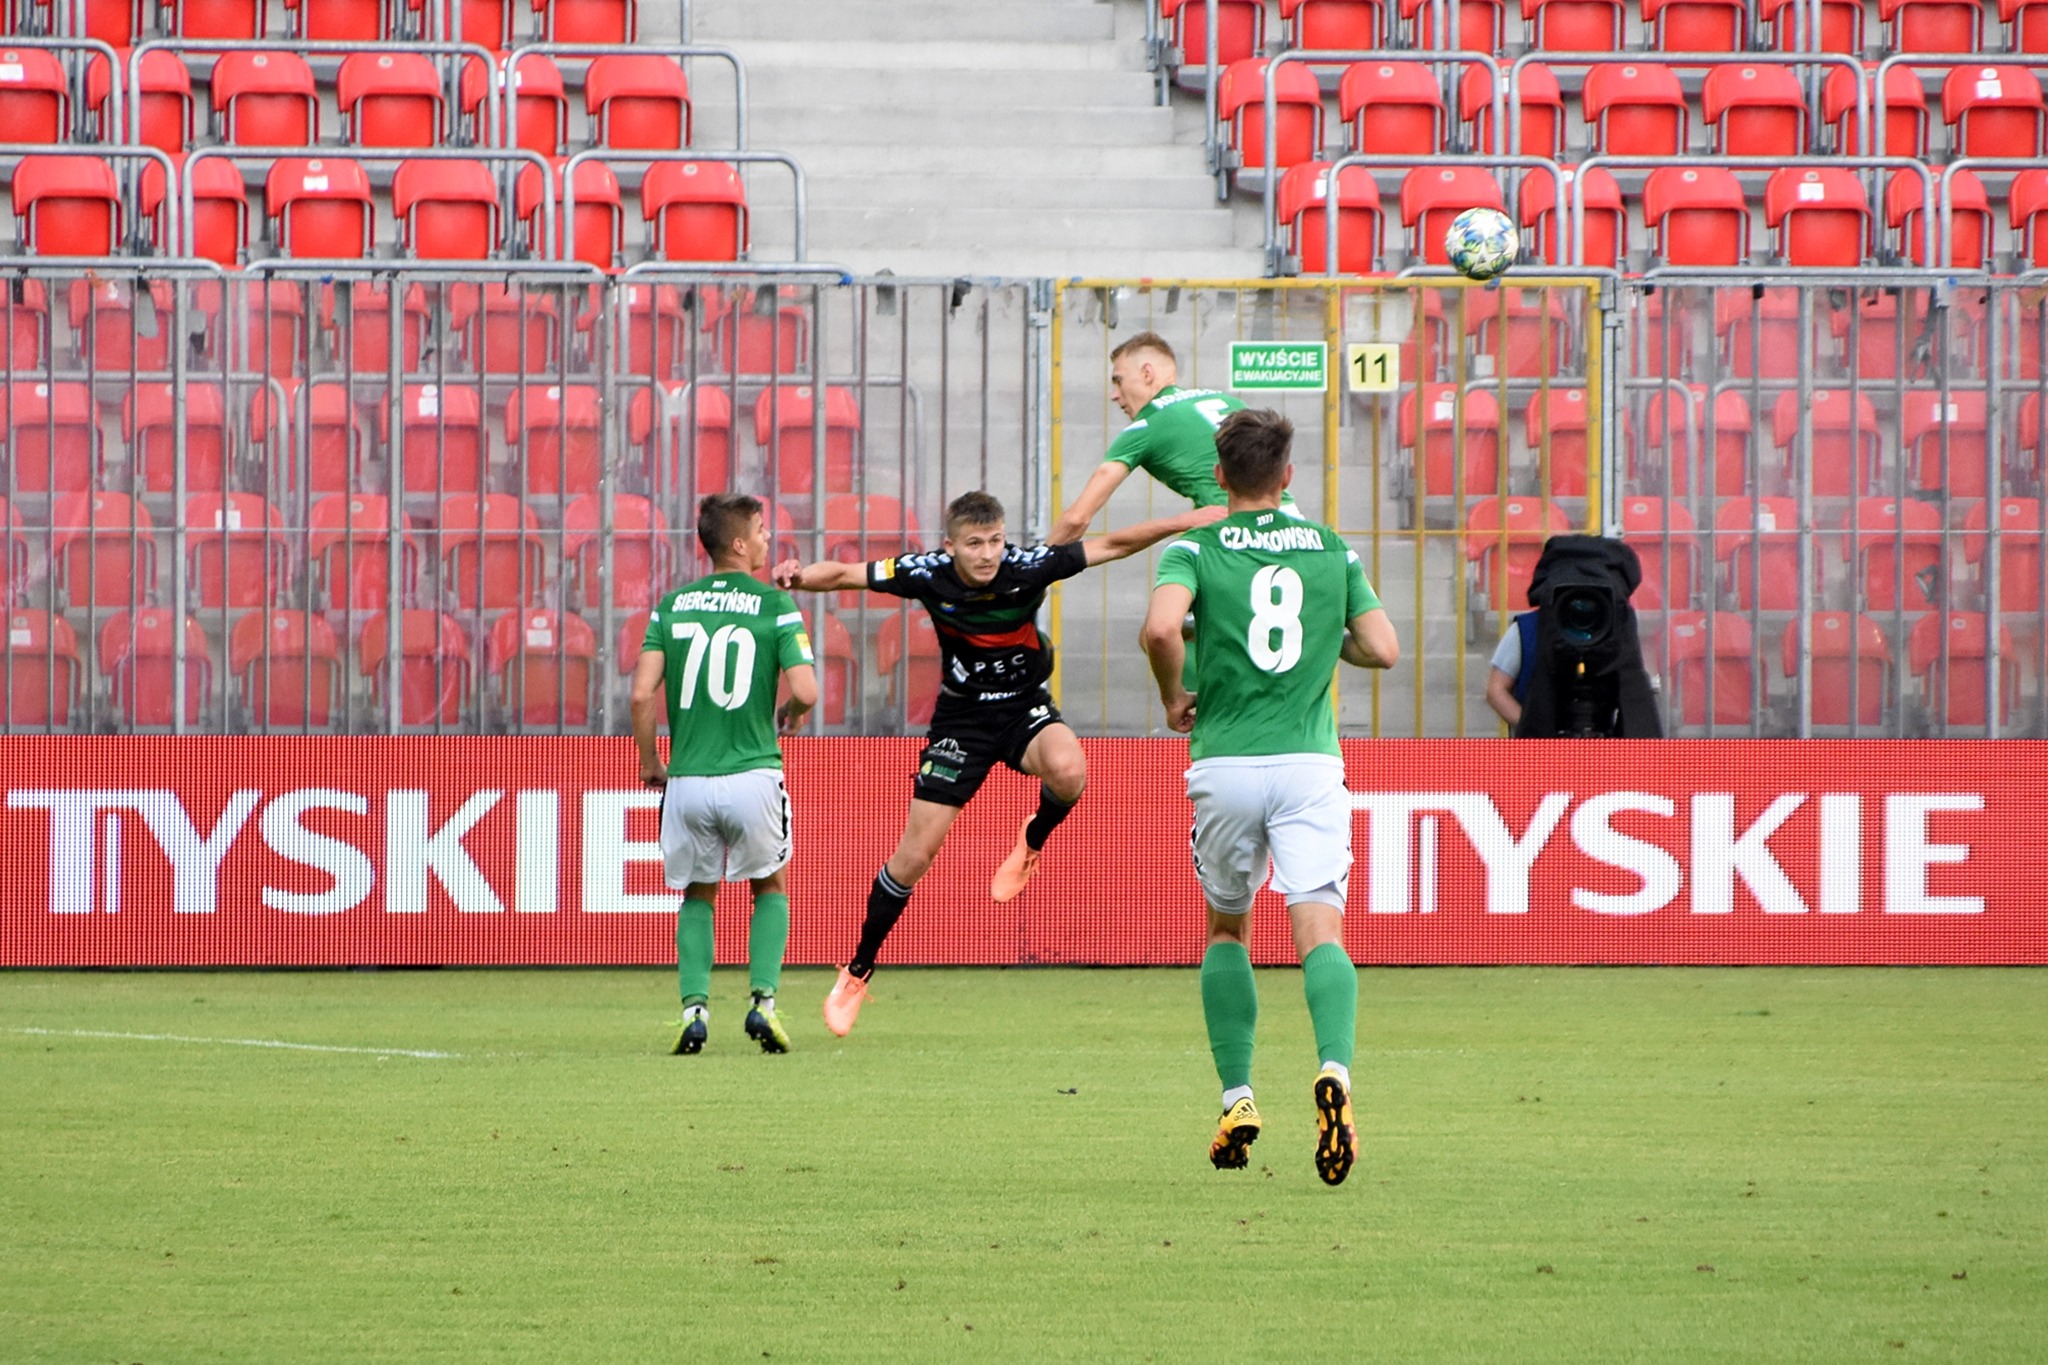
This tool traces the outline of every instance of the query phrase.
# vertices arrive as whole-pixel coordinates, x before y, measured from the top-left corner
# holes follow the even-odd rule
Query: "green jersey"
[[[1241,400],[1221,392],[1168,386],[1160,390],[1110,444],[1104,460],[1146,472],[1197,507],[1226,505],[1227,498],[1216,479],[1215,430],[1230,414],[1247,406]],[[1283,494],[1283,503],[1292,504],[1291,494]]]
[[[1159,560],[1157,583],[1182,585],[1194,593],[1193,611],[1200,650],[1197,718],[1189,758],[1340,753],[1328,691],[1349,620],[1380,605],[1357,556],[1330,529],[1274,509],[1257,509],[1238,513],[1170,541]]]
[[[788,594],[742,572],[715,572],[666,596],[652,612],[642,649],[663,652],[671,748],[669,776],[719,776],[783,765],[774,722],[780,671],[813,662],[803,617]]]

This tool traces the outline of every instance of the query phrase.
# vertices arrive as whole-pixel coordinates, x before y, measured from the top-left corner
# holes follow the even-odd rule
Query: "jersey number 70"
[[[701,674],[711,702],[723,710],[733,711],[744,705],[751,690],[756,649],[753,632],[729,623],[708,634],[698,622],[683,622],[672,625],[673,637],[688,643],[678,699],[679,709],[692,708]],[[710,657],[708,676],[704,672],[707,651]]]

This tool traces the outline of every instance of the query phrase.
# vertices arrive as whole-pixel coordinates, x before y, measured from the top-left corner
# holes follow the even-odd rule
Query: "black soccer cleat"
[[[1336,1186],[1345,1180],[1355,1160],[1357,1140],[1348,1086],[1338,1072],[1327,1070],[1318,1075],[1314,1084],[1314,1096],[1318,1119],[1318,1132],[1315,1160],[1316,1172],[1325,1184]]]
[[[682,1029],[670,1055],[686,1056],[699,1054],[708,1038],[708,1013],[701,1009],[685,1011]]]

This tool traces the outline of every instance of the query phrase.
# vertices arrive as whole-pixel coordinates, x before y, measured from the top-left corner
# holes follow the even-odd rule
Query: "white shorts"
[[[1352,811],[1341,759],[1328,755],[1304,754],[1251,758],[1206,759],[1187,770],[1187,790],[1196,812],[1191,840],[1197,876],[1209,905],[1221,914],[1247,914],[1271,864],[1271,886],[1293,904],[1312,901],[1344,908],[1351,862]]]
[[[791,855],[790,806],[780,769],[758,769],[730,775],[671,777],[663,794],[660,836],[667,887],[681,891],[691,884],[760,879],[785,866]]]

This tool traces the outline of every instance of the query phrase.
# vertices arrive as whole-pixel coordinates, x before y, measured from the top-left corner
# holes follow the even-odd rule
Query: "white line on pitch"
[[[194,1036],[87,1030],[67,1030],[24,1027],[7,1030],[14,1033],[31,1035],[233,1046],[348,1054],[393,1055],[427,1059],[459,1059],[463,1054],[443,1051],[311,1044],[276,1040],[198,1037]]]

